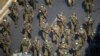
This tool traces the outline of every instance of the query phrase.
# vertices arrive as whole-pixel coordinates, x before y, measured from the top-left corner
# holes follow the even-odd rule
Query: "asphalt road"
[[[75,1],[75,5],[72,7],[68,7],[65,1],[66,0],[53,0],[53,3],[51,8],[45,5],[45,6],[48,10],[48,15],[47,19],[48,17],[47,21],[49,24],[53,24],[52,23],[55,19],[57,14],[62,11],[64,12],[64,15],[68,18],[66,19],[69,23],[70,19],[69,17],[73,14],[71,13],[75,12],[78,17],[79,21],[80,24],[84,23],[84,19],[86,18],[87,14],[85,13],[83,7],[82,9],[82,4],[83,0],[77,0]],[[22,18],[23,14],[23,7],[21,6],[19,6],[19,18],[17,28],[15,28],[16,26],[15,27],[14,23],[9,16],[7,16],[8,18],[9,23],[10,21],[11,29],[11,34],[12,40],[11,51],[14,52],[16,51],[14,50],[18,50],[19,52],[20,48],[20,47],[23,36],[21,32],[24,27],[23,22],[23,16]],[[38,1],[37,5],[37,9],[34,11],[35,15],[35,18],[34,16],[32,25],[33,27],[32,36],[33,40],[35,36],[38,36],[39,32],[40,27],[39,29],[39,23],[37,17],[38,12],[38,8],[39,8],[41,4],[44,4],[44,0],[36,0]],[[92,14],[93,19],[95,19],[94,28],[94,30],[97,26],[99,22],[100,24],[100,3],[99,5],[100,1],[100,0],[94,0],[94,10]],[[83,48],[81,52],[82,54],[82,56],[86,56],[83,54],[85,54],[85,50],[87,46],[88,48],[88,44],[86,41],[86,44],[84,48]],[[0,48],[0,53],[1,55],[0,56],[4,56],[4,54]],[[39,37],[41,41],[43,41],[41,37]],[[54,48],[55,50],[55,45]]]

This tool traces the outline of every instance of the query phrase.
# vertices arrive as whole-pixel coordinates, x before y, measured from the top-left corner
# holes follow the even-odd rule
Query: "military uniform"
[[[84,41],[87,40],[87,34],[85,30],[85,28],[84,30],[82,26],[81,26],[78,32],[79,37],[81,37]]]
[[[21,5],[26,6],[28,4],[28,0],[18,0],[18,3]]]
[[[51,6],[52,2],[52,0],[45,0],[46,4],[47,5]]]
[[[45,25],[46,23],[46,17],[45,19],[43,15],[41,15],[39,21],[39,25],[42,29]]]
[[[45,44],[44,45],[45,49],[44,56],[51,56],[52,49],[52,45],[50,44],[52,44],[50,40],[45,40]]]
[[[7,31],[3,31],[2,37],[1,40],[1,44],[3,47],[3,51],[5,52],[6,56],[9,56],[10,54],[10,48],[11,42],[11,38],[8,32]]]
[[[23,29],[22,33],[24,34],[24,38],[25,37],[31,38],[32,26],[30,23],[28,23],[25,25],[25,29]]]
[[[62,11],[61,13],[57,15],[57,23],[59,26],[61,30],[61,34],[63,34],[65,29],[66,23],[66,18],[63,13]]]
[[[86,10],[89,15],[93,10],[93,0],[84,0]]]
[[[43,34],[44,40],[48,39],[49,38],[50,30],[48,23],[46,23],[43,29]]]
[[[78,38],[75,42],[75,50],[74,48],[75,52],[74,50],[74,56],[81,56],[80,51],[81,50],[83,46],[83,42],[84,42],[80,36],[79,39]]]
[[[78,19],[75,13],[73,13],[71,17],[72,24],[73,28],[72,28],[75,33],[77,30],[78,24],[78,22],[79,24]]]
[[[30,0],[32,8],[35,9],[36,9],[36,0]]]
[[[91,17],[88,17],[87,21],[86,19],[86,31],[88,36],[91,36],[93,32],[93,27],[94,19],[91,18]]]
[[[42,5],[41,6],[39,9],[39,25],[42,27],[46,22],[47,16],[47,12],[46,8]]]
[[[61,43],[60,43],[58,47],[60,55],[61,56],[69,56],[70,52],[69,54],[70,46],[70,45],[66,43],[64,38],[63,38]]]
[[[28,53],[30,49],[31,45],[31,40],[29,38],[25,37],[24,38],[22,41],[21,46],[21,52],[27,52]]]
[[[38,55],[42,53],[42,46],[40,41],[38,41],[40,40],[36,38],[38,37],[35,37],[35,41],[33,43],[34,52],[34,56],[37,56],[38,53]]]
[[[27,6],[26,5],[24,10],[25,12],[23,16],[24,16],[24,23],[32,23],[33,21],[33,19],[34,15],[33,10],[28,3]]]
[[[3,18],[3,22],[1,24],[3,28],[2,27],[2,32],[5,32],[6,31],[10,36],[10,25],[8,21],[7,23],[7,18]],[[4,33],[2,33],[2,34],[3,34]]]
[[[18,4],[16,2],[12,2],[12,5],[10,7],[11,15],[10,15],[12,19],[15,23],[16,26],[18,23]]]
[[[64,32],[64,37],[67,43],[71,44],[72,42],[73,33],[71,29],[67,28],[66,28]]]
[[[7,18],[5,16],[3,19],[3,23],[2,21],[1,25],[3,28],[1,30],[2,36],[1,34],[0,41],[0,45],[2,45],[3,49],[4,53],[5,51],[6,56],[10,56],[10,47],[11,43],[10,30],[10,26],[8,22],[7,23]]]
[[[53,37],[52,39],[56,44],[59,38],[60,38],[61,34],[59,26],[55,24],[51,29],[52,33],[53,33]]]
[[[47,18],[48,13],[46,8],[42,5],[41,6],[39,9],[39,13],[41,17],[41,15],[44,16],[44,18]]]

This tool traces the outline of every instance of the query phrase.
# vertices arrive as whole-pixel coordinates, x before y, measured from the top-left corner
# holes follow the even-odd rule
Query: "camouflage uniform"
[[[31,0],[30,3],[31,1],[31,5],[33,9],[36,9],[36,0]]]
[[[21,46],[21,51],[23,52],[27,52],[27,54],[30,50],[31,44],[31,40],[29,38],[25,37],[24,38],[22,41]]]
[[[66,18],[63,13],[62,11],[61,13],[57,15],[57,20],[58,18],[57,23],[59,26],[61,30],[61,34],[63,34],[65,29],[66,23]]]
[[[47,12],[46,8],[42,5],[41,6],[39,9],[39,24],[40,26],[46,23],[47,15],[48,15]]]
[[[48,39],[50,31],[49,25],[47,24],[46,24],[43,29],[43,34],[44,40]]]
[[[64,32],[64,37],[67,43],[68,42],[70,44],[71,44],[72,36],[73,38],[73,33],[71,29],[69,29],[69,26],[67,26]]]
[[[2,29],[2,34],[1,43],[3,47],[3,49],[6,54],[6,56],[9,56],[10,54],[10,47],[11,43],[10,30],[10,26],[8,22],[7,23],[7,18],[4,18],[2,24],[3,28]]]
[[[42,53],[42,46],[40,40],[39,42],[39,38],[38,40],[36,36],[35,39],[35,41],[33,43],[34,52],[34,56],[38,56]],[[37,54],[38,54],[39,55],[37,55]]]
[[[33,18],[34,16],[32,7],[29,6],[31,5],[27,5],[26,7],[25,5],[25,12],[23,16],[24,16],[24,23],[32,23],[33,22]]]
[[[10,15],[16,26],[18,23],[18,4],[16,2],[12,2],[12,5],[10,7],[11,15]]]
[[[87,13],[90,14],[93,10],[93,0],[84,0],[85,5]]]
[[[65,42],[65,38],[63,38],[61,43],[59,44],[58,48],[59,50],[60,56],[69,56],[70,45],[69,44]]]
[[[82,24],[77,33],[77,37],[76,35],[77,39],[75,41],[75,50],[74,55],[77,56],[81,56],[80,52],[83,47],[84,47],[85,43],[85,42],[87,39],[87,35],[85,29],[84,30]]]
[[[2,35],[3,33],[4,32],[6,31],[10,36],[10,25],[8,21],[7,23],[7,18],[3,18],[3,22],[1,24],[3,28],[2,29]]]
[[[52,45],[50,44],[52,44],[50,40],[45,40],[44,46],[45,48],[44,56],[51,56],[52,49]]]
[[[31,38],[32,26],[30,23],[28,23],[25,25],[25,28],[24,31],[25,29],[24,36],[28,36],[26,37]]]
[[[81,56],[80,51],[82,49],[83,45],[84,40],[83,42],[81,37],[78,37],[80,38],[76,40],[75,43],[75,49],[74,56]]]
[[[39,26],[42,28],[45,26],[46,22],[46,18],[43,18],[45,17],[41,15],[40,18],[39,22]]]
[[[73,26],[72,29],[75,33],[77,30],[78,24],[78,22],[79,24],[78,19],[75,13],[73,13],[71,17],[72,25]]]
[[[46,4],[47,5],[51,6],[52,2],[52,0],[45,0]]]
[[[78,34],[84,41],[87,40],[87,34],[85,30],[85,28],[84,30],[82,26],[81,26],[78,32]]]
[[[28,0],[18,0],[19,4],[25,6],[28,4]]]
[[[2,43],[1,43],[3,47],[3,51],[7,54],[5,55],[8,56],[10,55],[10,50],[11,42],[11,38],[8,32],[6,31],[4,31],[3,34]]]
[[[90,37],[92,36],[93,32],[93,24],[95,20],[90,17],[88,17],[88,19],[86,21],[86,28],[87,36]]]
[[[52,33],[53,33],[53,37],[52,39],[56,44],[58,40],[61,35],[59,26],[55,24],[51,29]]]

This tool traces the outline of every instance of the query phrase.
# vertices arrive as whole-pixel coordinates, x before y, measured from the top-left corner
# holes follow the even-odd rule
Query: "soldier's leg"
[[[10,50],[8,46],[6,44],[5,46],[4,44],[3,49],[6,54],[6,56],[9,56],[10,54],[9,50]]]
[[[34,56],[37,56],[37,51],[38,50],[34,49]]]

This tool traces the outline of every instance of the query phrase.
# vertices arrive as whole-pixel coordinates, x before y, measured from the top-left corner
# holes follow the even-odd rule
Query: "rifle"
[[[53,28],[51,26],[51,31],[52,29],[54,33],[59,37],[59,36]]]

